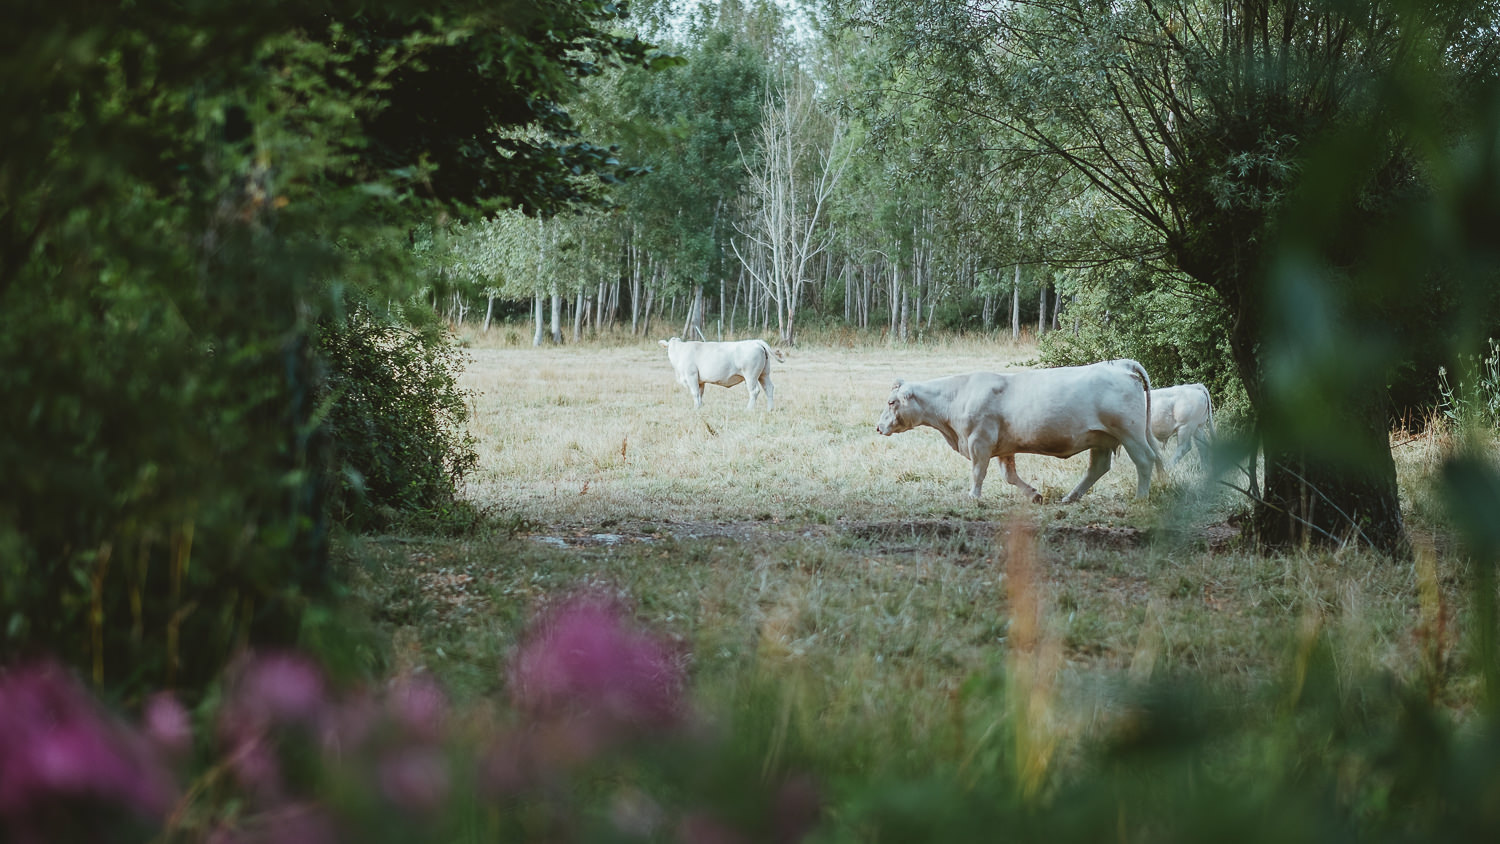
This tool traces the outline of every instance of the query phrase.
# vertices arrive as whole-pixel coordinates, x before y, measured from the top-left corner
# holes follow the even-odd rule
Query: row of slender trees
[[[889,115],[869,111],[861,66],[870,63],[865,39],[833,30],[825,8],[823,26],[801,30],[778,3],[746,4],[731,1],[696,7],[668,37],[687,64],[657,75],[618,74],[592,90],[583,111],[609,137],[621,139],[621,157],[649,165],[651,173],[619,185],[612,209],[536,220],[518,210],[444,232],[438,284],[450,315],[469,314],[469,302],[482,302],[483,324],[489,326],[497,301],[526,304],[539,341],[609,325],[642,332],[650,315],[664,311],[674,330],[707,337],[774,331],[783,343],[795,344],[797,327],[806,316],[906,338],[926,327],[983,329],[1035,319],[1045,328],[1067,283],[1058,268],[1022,259],[1010,245],[1032,235],[1015,194],[1024,184],[995,182],[976,159],[967,171],[933,167],[922,117],[904,103],[880,105]],[[996,208],[1011,222],[1001,238],[992,230]]]
[[[534,304],[540,341],[544,299],[551,298],[554,339],[564,301],[571,301],[576,324],[606,325],[628,301],[635,332],[667,301],[689,335],[775,331],[788,344],[809,316],[907,338],[915,325],[982,329],[1028,317],[1046,325],[1067,302],[1069,323],[1126,339],[1101,345],[1154,362],[1161,377],[1232,381],[1245,397],[1268,466],[1253,531],[1271,545],[1355,541],[1399,551],[1405,537],[1387,436],[1393,414],[1432,391],[1436,367],[1478,340],[1496,315],[1495,269],[1473,228],[1494,202],[1489,155],[1500,42],[1496,0],[1321,2],[1317,0],[1027,0],[989,5],[953,0],[825,0],[788,13],[780,3],[722,0],[672,14],[671,4],[646,4],[654,33],[687,61],[666,74],[615,74],[593,87],[581,114],[651,172],[620,184],[609,212],[537,222],[499,217],[453,234],[442,283]],[[1190,317],[1146,333],[1139,327],[1175,310],[1161,296],[1189,303]],[[527,244],[490,255],[481,244],[533,231]],[[1222,344],[1182,334],[1205,324],[1222,333]]]

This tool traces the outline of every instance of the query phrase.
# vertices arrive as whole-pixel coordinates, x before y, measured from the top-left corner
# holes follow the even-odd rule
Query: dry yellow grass
[[[1333,643],[1342,682],[1376,669],[1415,678],[1462,705],[1473,694],[1467,680],[1454,674],[1465,567],[1442,542],[1423,570],[1353,551],[1267,558],[1217,547],[1238,494],[1204,480],[1195,456],[1155,483],[1149,501],[1134,501],[1134,467],[1120,461],[1080,503],[1056,503],[1085,471],[1087,458],[1018,457],[1020,473],[1050,498],[1034,506],[993,472],[978,504],[967,499],[968,463],[927,428],[883,439],[873,428],[893,381],[981,369],[1015,370],[1035,355],[1034,348],[969,340],[919,346],[803,345],[773,367],[777,409],[746,412],[747,389],[708,387],[701,411],[677,383],[656,338],[536,349],[470,337],[465,386],[475,392],[472,426],[482,455],[466,495],[528,527],[522,534],[364,545],[365,584],[381,616],[415,631],[426,661],[463,683],[489,689],[520,619],[535,601],[585,585],[612,589],[640,603],[644,617],[690,645],[698,678],[733,695],[751,666],[817,689],[817,726],[892,723],[921,734],[941,733],[959,689],[996,671],[1029,625],[1036,665],[1033,762],[1044,770],[1057,735],[1086,736],[1115,717],[1119,691],[1158,676],[1188,673],[1247,689],[1278,674],[1289,647],[1316,631]],[[1435,463],[1428,443],[1397,449],[1403,487],[1422,514]],[[1423,518],[1418,540],[1430,546],[1436,520]],[[1025,599],[1030,614],[1018,629],[1014,603]],[[1023,585],[1013,571],[1022,561],[1031,567]]]
[[[680,521],[895,519],[947,514],[989,518],[1029,504],[994,470],[977,505],[967,500],[968,463],[928,428],[884,439],[873,428],[895,378],[920,379],[975,370],[1013,371],[1035,356],[1035,347],[968,342],[929,346],[854,348],[808,347],[785,350],[786,362],[773,362],[775,411],[746,411],[747,388],[705,386],[704,407],[695,410],[685,390],[675,382],[664,351],[652,339],[636,346],[511,348],[475,345],[463,385],[476,392],[472,425],[481,442],[481,464],[470,481],[469,496],[544,524],[629,520]],[[1022,476],[1053,500],[1067,492],[1087,470],[1087,453],[1065,461],[1026,454],[1017,459]],[[1136,473],[1126,460],[1117,464],[1084,499],[1088,509],[1128,510]]]

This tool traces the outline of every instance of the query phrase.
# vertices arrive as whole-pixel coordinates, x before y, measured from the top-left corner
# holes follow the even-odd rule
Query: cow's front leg
[[[703,391],[703,382],[695,376],[687,385],[694,402],[695,409],[701,408]]]
[[[1105,447],[1097,447],[1090,450],[1090,465],[1086,474],[1076,487],[1062,499],[1062,503],[1071,503],[1076,501],[1084,495],[1109,469],[1111,465],[1111,448]]]
[[[1000,458],[1006,472],[1006,478],[1008,482],[1017,487],[1034,503],[1042,503],[1042,497],[1040,493],[1020,478],[1015,466],[1014,455]]]

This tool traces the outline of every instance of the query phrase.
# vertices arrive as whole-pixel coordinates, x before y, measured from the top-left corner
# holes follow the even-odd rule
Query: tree
[[[447,3],[431,10],[406,2],[372,3],[352,12],[317,3],[63,3],[6,3],[0,40],[0,150],[0,440],[0,613],[4,656],[50,648],[110,686],[198,686],[245,642],[289,643],[302,634],[303,609],[329,586],[328,534],[342,496],[361,494],[359,459],[407,458],[448,471],[462,466],[405,438],[452,422],[451,365],[438,334],[402,324],[398,341],[418,366],[379,371],[392,360],[386,320],[421,322],[420,309],[400,307],[424,278],[411,259],[418,225],[465,213],[474,205],[523,207],[540,214],[595,199],[595,185],[630,174],[609,151],[578,136],[564,103],[605,64],[653,65],[650,47],[612,29],[622,10],[608,2]],[[415,367],[428,406],[403,408],[406,431],[369,450],[340,448],[340,440],[366,435],[373,407]],[[405,505],[410,487],[396,479],[393,506]]]
[[[813,259],[827,248],[832,239],[825,226],[829,200],[849,159],[843,144],[843,126],[820,114],[808,80],[792,80],[775,93],[767,92],[759,136],[760,165],[748,165],[750,211],[740,232],[759,254],[754,261],[736,244],[734,248],[744,267],[769,294],[776,305],[781,342],[793,346],[798,305]]]
[[[1160,278],[1212,297],[1229,314],[1229,343],[1239,377],[1260,422],[1267,467],[1265,495],[1255,502],[1254,533],[1268,547],[1362,541],[1385,551],[1401,551],[1404,537],[1388,437],[1387,377],[1400,356],[1389,348],[1327,382],[1316,427],[1301,423],[1291,394],[1276,383],[1275,343],[1288,339],[1289,318],[1320,311],[1359,336],[1378,334],[1430,278],[1396,291],[1362,284],[1359,233],[1419,187],[1419,177],[1400,132],[1382,120],[1377,85],[1427,38],[1437,44],[1494,40],[1490,4],[1240,2],[1207,4],[1186,0],[1136,0],[1126,3],[1018,2],[977,17],[963,4],[936,0],[897,8],[862,3],[857,17],[910,39],[902,64],[922,70],[920,95],[952,102],[944,90],[965,91],[967,120],[981,115],[1019,141],[1006,157],[1015,168],[1046,159],[1062,164],[1075,184],[1131,220],[1129,225],[1096,226],[1090,241],[1113,259],[1160,266]],[[1339,223],[1317,227],[1333,236],[1300,244],[1323,292],[1320,299],[1288,306],[1276,279],[1286,277],[1287,200],[1300,190],[1337,198],[1315,204]],[[1319,146],[1345,134],[1366,138],[1359,175],[1338,186],[1318,184],[1308,166]],[[1442,74],[1460,77],[1477,69],[1453,53],[1432,52]]]

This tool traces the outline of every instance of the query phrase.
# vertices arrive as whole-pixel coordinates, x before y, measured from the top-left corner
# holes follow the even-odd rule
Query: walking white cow
[[[1178,447],[1173,462],[1181,461],[1197,443],[1200,460],[1206,457],[1209,437],[1214,433],[1212,400],[1207,387],[1200,383],[1192,383],[1151,390],[1151,433],[1164,453],[1168,440],[1175,434],[1178,438]]]
[[[1138,473],[1137,498],[1148,495],[1152,470],[1162,464],[1149,432],[1149,377],[1142,366],[1132,360],[1002,374],[979,372],[915,382],[897,381],[876,427],[878,433],[888,436],[925,425],[939,431],[954,450],[971,460],[973,485],[969,496],[979,499],[990,459],[999,458],[1009,481],[1038,503],[1042,496],[1018,476],[1013,458],[1019,452],[1067,458],[1087,449],[1091,454],[1088,473],[1062,501],[1075,502],[1110,468],[1113,449],[1124,446]]]
[[[658,343],[666,348],[678,382],[688,390],[693,399],[695,408],[701,407],[703,384],[714,384],[731,387],[742,382],[747,383],[750,395],[748,409],[753,409],[758,395],[764,392],[767,410],[772,410],[774,391],[770,376],[770,359],[773,355],[779,360],[783,359],[779,351],[772,350],[767,343],[758,339],[722,342],[706,341],[686,341],[673,337]]]

